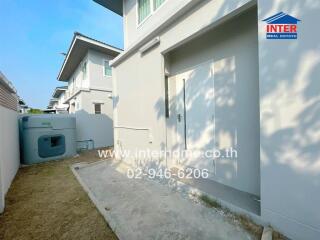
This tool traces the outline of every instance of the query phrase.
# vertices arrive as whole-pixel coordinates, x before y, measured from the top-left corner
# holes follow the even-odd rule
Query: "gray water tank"
[[[31,164],[64,158],[76,155],[76,121],[75,117],[66,115],[57,115],[48,114],[44,115],[33,115],[23,116],[20,120],[20,125],[22,160],[22,164]]]

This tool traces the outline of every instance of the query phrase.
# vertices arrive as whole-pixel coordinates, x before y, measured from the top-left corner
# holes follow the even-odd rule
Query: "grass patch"
[[[222,208],[221,204],[217,201],[204,194],[203,194],[199,196],[199,199],[208,207],[219,209],[223,209]]]
[[[254,235],[260,238],[261,238],[263,231],[263,227],[254,223],[254,222],[250,220],[247,216],[239,214],[234,214],[235,218],[244,229],[250,232]]]
[[[0,217],[0,239],[8,240],[11,239],[22,239],[26,240],[41,239],[66,239],[70,240],[93,239],[108,239],[117,240],[116,236],[100,214],[71,171],[69,166],[76,163],[87,162],[96,162],[100,160],[97,155],[97,150],[84,152],[77,157],[63,160],[59,160],[42,163],[20,168],[12,184],[6,197],[6,208],[4,213]]]

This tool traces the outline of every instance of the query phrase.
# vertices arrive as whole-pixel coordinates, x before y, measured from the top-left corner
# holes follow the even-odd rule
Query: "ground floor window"
[[[94,103],[94,108],[95,114],[101,114],[101,104],[100,103],[96,103],[95,105]]]

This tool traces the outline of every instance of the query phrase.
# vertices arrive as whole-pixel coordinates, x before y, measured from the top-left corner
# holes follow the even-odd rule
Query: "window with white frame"
[[[104,60],[104,76],[112,76],[112,69],[108,60]]]
[[[86,78],[87,70],[87,61],[85,61],[82,66],[83,78],[84,80]]]
[[[139,24],[144,21],[147,17],[159,8],[165,1],[166,0],[137,0],[138,4],[138,22]]]
[[[153,7],[154,11],[159,7],[160,7],[165,0],[153,0]]]
[[[73,93],[75,90],[75,77],[72,78],[71,87]]]
[[[94,106],[94,110],[95,114],[101,114],[101,105],[103,104],[99,103],[95,103]]]

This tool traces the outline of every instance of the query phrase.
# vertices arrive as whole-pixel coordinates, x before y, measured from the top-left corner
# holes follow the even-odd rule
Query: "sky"
[[[67,83],[57,81],[57,76],[65,56],[59,53],[66,53],[69,47],[75,31],[104,42],[119,48],[123,48],[123,33],[122,18],[116,14],[97,4],[92,0],[0,0],[0,70],[13,84],[17,90],[19,95],[23,98],[29,107],[36,108],[45,109],[51,97],[55,87],[64,85]]]

